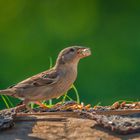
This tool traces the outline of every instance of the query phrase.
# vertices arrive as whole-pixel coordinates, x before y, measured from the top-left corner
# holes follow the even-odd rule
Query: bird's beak
[[[86,57],[91,55],[91,51],[90,48],[82,48],[78,49],[78,54],[82,57]]]

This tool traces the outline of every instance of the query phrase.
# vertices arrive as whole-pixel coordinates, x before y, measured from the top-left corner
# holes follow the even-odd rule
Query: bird
[[[69,90],[76,79],[77,77],[77,72],[79,60],[83,58],[87,57],[91,55],[91,51],[90,48],[85,47],[81,46],[73,46],[65,48],[59,53],[59,54],[56,60],[56,62],[54,66],[48,70],[44,71],[40,73],[30,77],[20,82],[15,85],[11,86],[6,89],[2,90],[0,90],[0,94],[7,95],[17,98],[21,99],[27,108],[29,109],[29,103],[32,102],[40,102],[44,100],[49,100],[55,98],[57,98],[63,95]]]

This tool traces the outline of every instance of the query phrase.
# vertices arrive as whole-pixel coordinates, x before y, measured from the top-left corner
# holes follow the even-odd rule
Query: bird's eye
[[[72,48],[71,47],[70,52],[74,52],[75,50],[76,49]]]

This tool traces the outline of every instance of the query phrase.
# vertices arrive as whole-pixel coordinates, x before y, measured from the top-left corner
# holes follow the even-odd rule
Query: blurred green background
[[[5,88],[35,74],[36,74],[49,68],[49,57],[52,57],[54,65],[58,52],[64,48],[73,45],[80,45],[90,47],[92,51],[92,56],[89,57],[80,61],[79,68],[78,78],[75,84],[80,94],[81,101],[94,105],[100,102],[104,105],[113,103],[114,101],[122,99],[131,100],[136,100],[140,99],[140,23],[140,1],[136,0],[120,0],[116,1],[108,0],[53,0],[54,1],[48,0],[5,0],[0,2],[0,89]],[[0,98],[1,106],[5,106],[2,101]]]

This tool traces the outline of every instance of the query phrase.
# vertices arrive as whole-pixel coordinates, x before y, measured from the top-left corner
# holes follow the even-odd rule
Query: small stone
[[[118,109],[120,106],[119,102],[115,102],[111,107],[113,109]]]
[[[120,106],[121,108],[125,107],[126,102],[125,101],[121,103]]]

